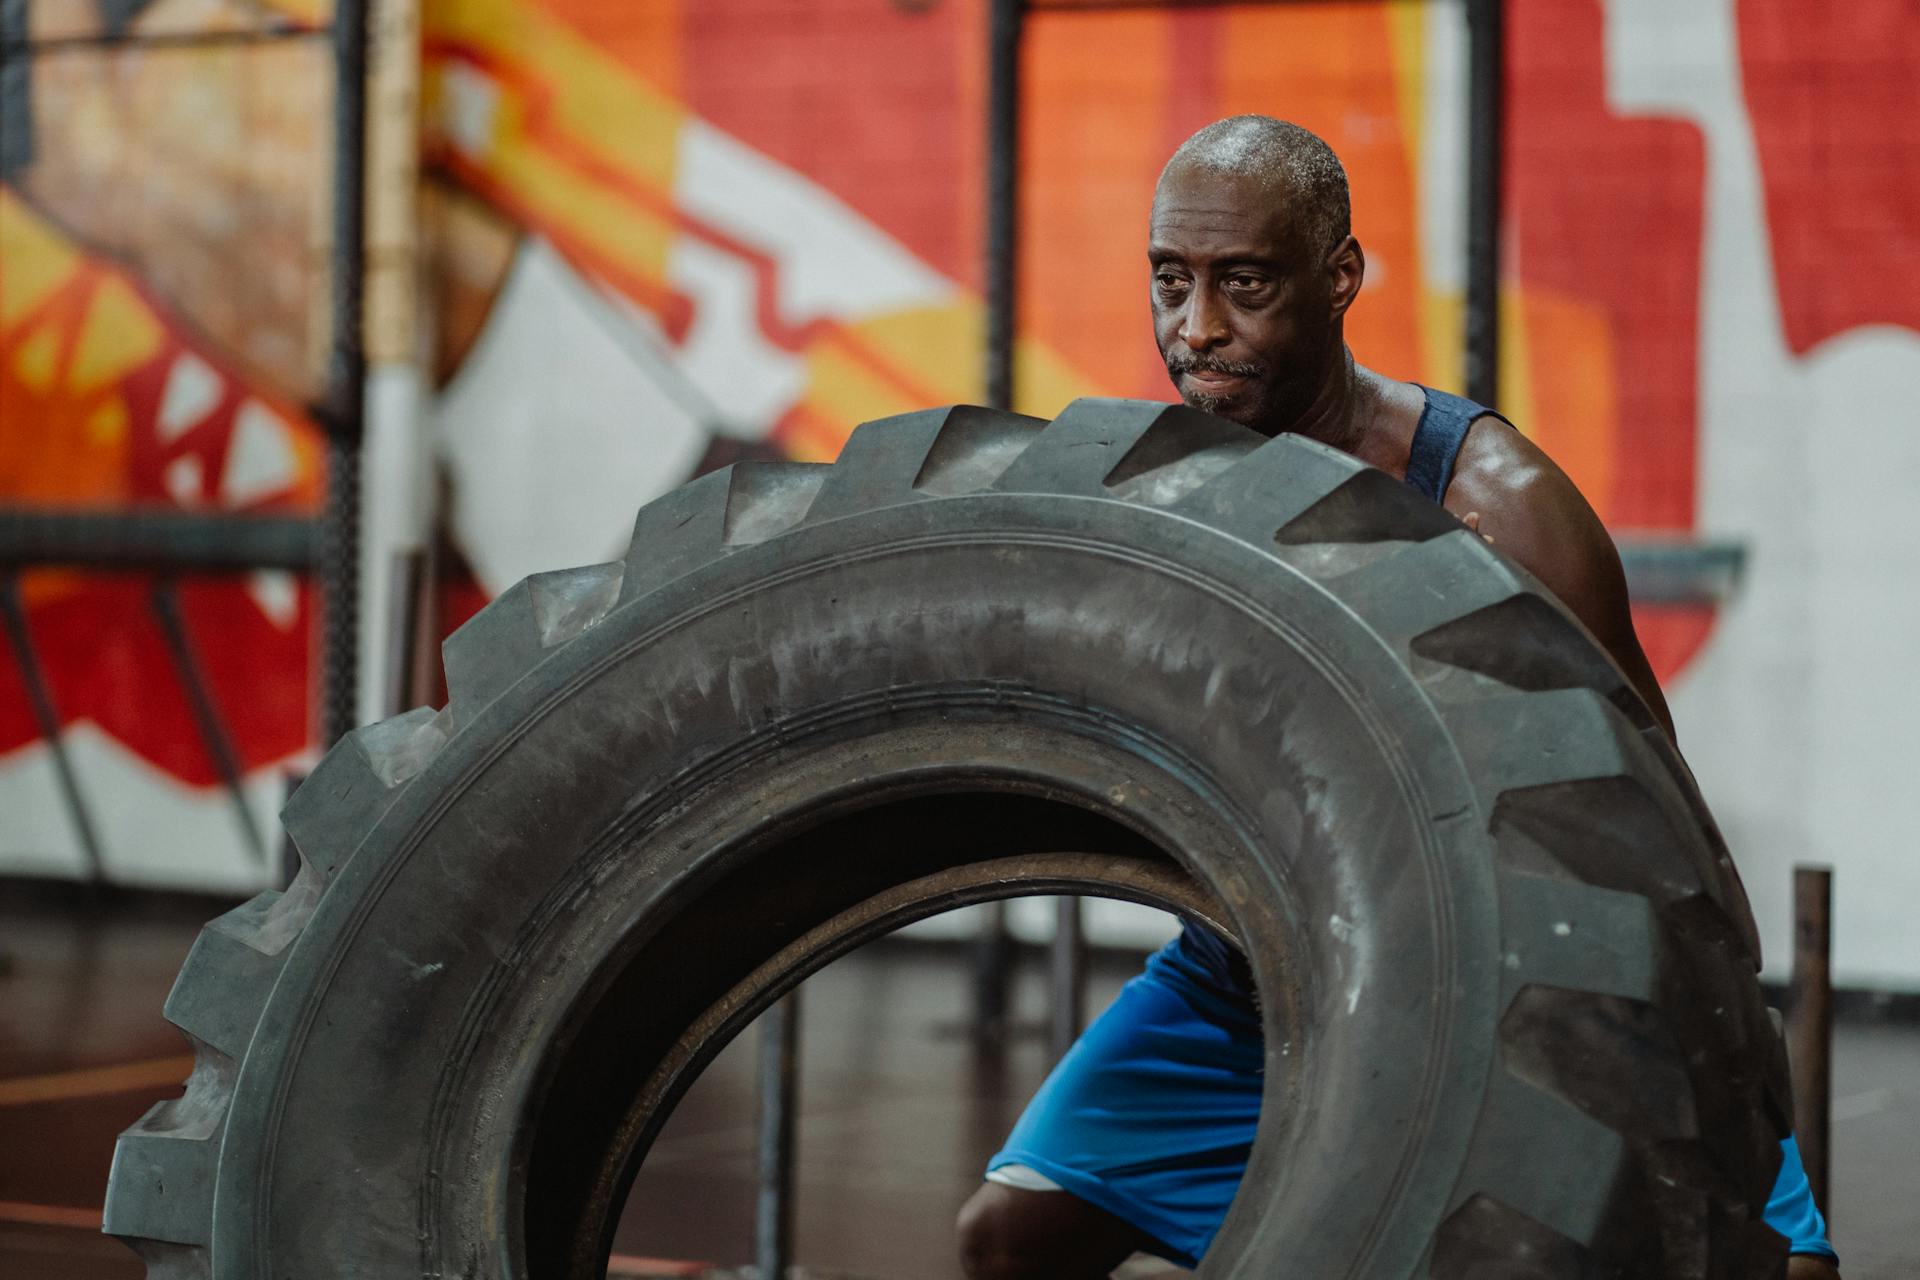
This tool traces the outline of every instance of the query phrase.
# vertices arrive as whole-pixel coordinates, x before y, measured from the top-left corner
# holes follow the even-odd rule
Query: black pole
[[[989,43],[989,108],[987,150],[986,274],[986,396],[989,407],[1011,409],[1015,401],[1014,357],[1017,296],[1020,66],[1024,0],[991,0]]]
[[[0,505],[0,566],[41,567],[60,564],[95,569],[154,569],[198,572],[240,572],[272,568],[304,571],[314,567],[320,524],[308,518],[194,513],[148,509],[37,508]]]
[[[242,839],[258,864],[266,867],[268,852],[248,807],[238,754],[212,697],[211,688],[192,645],[180,606],[177,585],[169,578],[157,578],[150,588],[150,605],[160,627],[203,744],[229,796]]]
[[[331,330],[331,361],[322,418],[328,431],[326,499],[318,569],[322,609],[321,746],[329,747],[357,724],[360,463],[366,372],[363,329],[368,38],[367,0],[336,0],[333,28],[336,78]]]
[[[1025,0],[990,0],[988,68],[987,189],[985,287],[986,316],[985,389],[989,407],[1011,409],[1015,399],[1015,332],[1017,301],[1020,62]],[[1004,902],[993,902],[984,913],[973,960],[974,1035],[981,1048],[1004,1043],[1012,955]]]
[[[1470,63],[1469,96],[1469,196],[1465,315],[1465,384],[1467,397],[1489,406],[1499,406],[1499,326],[1501,203],[1503,185],[1504,81],[1503,0],[1468,0]]]
[[[32,640],[29,624],[13,575],[0,576],[0,613],[19,667],[37,727],[46,742],[59,785],[88,864],[89,880],[97,885],[104,880],[103,850],[66,748],[59,716]]]
[[[428,555],[422,547],[395,551],[390,560],[388,603],[387,664],[382,714],[389,716],[400,714],[418,703],[416,695],[416,657],[424,614]]]
[[[1083,900],[1076,896],[1062,896],[1056,900],[1056,928],[1050,955],[1052,1009],[1050,1023],[1050,1046],[1055,1062],[1064,1057],[1083,1029],[1088,951],[1084,927]]]
[[[792,1260],[795,1142],[798,1096],[799,990],[794,990],[760,1016],[759,1045],[758,1181],[755,1218],[755,1255],[759,1280],[784,1280]]]

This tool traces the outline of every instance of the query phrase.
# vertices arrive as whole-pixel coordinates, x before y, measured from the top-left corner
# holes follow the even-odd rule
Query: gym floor
[[[807,1277],[955,1278],[951,1218],[1048,1065],[1044,1037],[1017,1033],[1002,1053],[978,1053],[964,1033],[969,996],[965,952],[936,944],[893,942],[866,948],[817,975],[804,988],[796,1256]],[[14,1280],[139,1280],[142,1266],[121,1244],[97,1233],[113,1137],[157,1099],[175,1094],[189,1064],[184,1044],[158,1011],[200,924],[219,904],[114,894],[94,902],[78,894],[0,885],[0,1277]],[[643,1169],[620,1224],[612,1277],[748,1276],[755,1165],[753,1037],[751,1030],[713,1065],[681,1105]],[[1920,1023],[1864,1019],[1837,1026],[1834,1068],[1834,1230],[1848,1280],[1909,1280],[1920,1273]],[[1098,1009],[1138,965],[1129,956],[1096,957],[1090,995]],[[1037,1026],[1047,1006],[1039,967],[1027,964],[1016,976],[1015,1011]],[[1128,1276],[1185,1275],[1142,1262]]]

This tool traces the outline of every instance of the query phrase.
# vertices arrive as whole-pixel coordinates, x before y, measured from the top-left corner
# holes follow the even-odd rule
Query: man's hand
[[[1826,1259],[1808,1255],[1794,1255],[1789,1260],[1786,1280],[1841,1280],[1840,1273],[1834,1263]]]

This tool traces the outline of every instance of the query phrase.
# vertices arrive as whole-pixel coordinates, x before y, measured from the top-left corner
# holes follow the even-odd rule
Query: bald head
[[[1350,201],[1345,170],[1331,148],[1315,134],[1295,124],[1260,115],[1240,115],[1207,125],[1181,144],[1161,173],[1158,191],[1164,191],[1171,176],[1199,171],[1250,178],[1290,211],[1295,232],[1316,256],[1331,252],[1350,233]]]

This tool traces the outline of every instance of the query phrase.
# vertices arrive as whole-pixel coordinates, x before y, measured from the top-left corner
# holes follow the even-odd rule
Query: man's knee
[[[989,1181],[983,1184],[960,1210],[956,1226],[962,1265],[969,1280],[1018,1280],[1037,1273],[1032,1249],[1028,1244],[1034,1213],[1025,1198],[1038,1193],[1023,1193]]]
[[[1143,1235],[1120,1220],[1065,1192],[1024,1190],[985,1182],[960,1211],[957,1224],[961,1261],[969,1280],[1075,1280],[1104,1277],[1146,1240]]]

